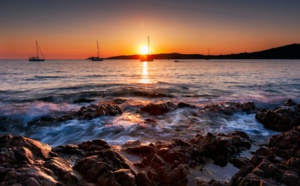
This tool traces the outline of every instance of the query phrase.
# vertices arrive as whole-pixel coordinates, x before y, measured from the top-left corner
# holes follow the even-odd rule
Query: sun
[[[143,56],[144,55],[149,53],[149,49],[148,46],[144,45],[140,47],[140,52]]]

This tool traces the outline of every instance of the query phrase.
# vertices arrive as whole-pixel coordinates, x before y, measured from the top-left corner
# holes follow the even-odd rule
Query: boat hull
[[[140,61],[143,62],[150,62],[154,60],[154,58],[152,56],[148,55],[143,55],[141,56],[140,57]]]
[[[45,59],[35,58],[29,58],[29,61],[32,62],[41,62],[45,61]]]
[[[103,58],[95,57],[93,57],[89,60],[94,61],[103,61]]]

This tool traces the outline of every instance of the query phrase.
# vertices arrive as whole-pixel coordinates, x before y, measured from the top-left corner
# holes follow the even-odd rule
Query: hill
[[[248,53],[247,52],[235,54],[217,55],[212,55],[192,54],[169,53],[157,54],[153,54],[155,60],[156,59],[300,59],[300,44],[289,44],[291,45],[287,45],[260,51]],[[139,59],[139,55],[135,54],[136,55],[125,55],[110,57],[106,59]]]

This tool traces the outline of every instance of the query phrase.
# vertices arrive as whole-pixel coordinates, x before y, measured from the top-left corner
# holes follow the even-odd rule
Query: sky
[[[146,44],[148,35],[150,38],[150,45],[152,53],[168,53],[175,52],[189,54],[216,54],[226,54],[257,51],[294,43],[300,43],[300,0],[253,0],[249,1],[235,0],[218,1],[214,0],[0,0],[0,59],[26,59],[31,56],[35,55],[35,41],[37,40],[46,59],[83,59],[97,54],[96,42],[99,42],[100,51],[104,57],[138,54],[142,45]]]

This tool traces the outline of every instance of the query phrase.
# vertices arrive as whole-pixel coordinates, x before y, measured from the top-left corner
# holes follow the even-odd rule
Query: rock
[[[74,119],[83,120],[83,119],[88,120],[94,119],[94,118],[102,116],[114,116],[119,115],[123,113],[122,109],[117,105],[107,104],[100,104],[94,105],[96,104],[90,104],[92,105],[82,107],[77,111],[71,111],[65,114],[66,115],[47,116],[43,116],[34,120],[29,122],[30,125],[38,124],[39,125],[49,125],[56,122],[61,122]]]
[[[284,132],[279,135],[273,136],[270,139],[269,137],[268,144],[269,148],[275,155],[283,158],[287,160],[293,157],[296,158],[300,158],[300,143],[299,145],[300,137],[300,126],[298,126],[286,132]]]
[[[229,160],[230,164],[231,163],[236,167],[240,169],[244,166],[248,164],[250,160],[248,158],[242,157],[235,157]]]
[[[242,103],[228,102],[224,102],[218,104],[206,106],[202,109],[199,110],[199,113],[217,113],[228,114],[230,115],[234,113],[235,112],[242,112],[253,113],[257,111],[255,104],[252,102]]]
[[[113,103],[120,104],[124,103],[128,100],[119,98],[117,99],[112,100],[115,102]]]
[[[231,157],[238,154],[244,150],[249,149],[251,146],[251,141],[247,138],[249,138],[245,133],[239,132],[232,132],[234,133],[224,134],[218,134],[215,136],[209,133],[205,136],[197,136],[193,139],[190,140],[191,143],[196,145],[199,150],[198,150],[197,154],[198,154],[205,157],[210,158],[214,161],[214,163],[221,166],[225,166],[228,162]]]
[[[260,184],[269,185],[286,185],[291,186],[296,185],[300,185],[300,142],[299,144],[300,136],[300,125],[288,131],[272,137],[269,140],[266,148],[260,148],[256,150],[248,164],[243,167],[240,171],[233,176],[231,180],[230,185],[262,185]]]
[[[147,155],[153,153],[154,153],[154,148],[150,146],[138,146],[136,147],[132,147],[126,148],[126,152],[129,153],[137,155]]]
[[[279,107],[272,110],[268,110],[264,109],[260,111],[257,112],[256,116],[255,116],[257,120],[263,124],[266,128],[271,129],[276,131],[280,131],[280,132],[289,130],[296,126],[300,125],[300,104],[297,105],[296,103],[291,100],[287,100],[284,106]]]
[[[115,116],[121,114],[122,114],[123,111],[121,109],[118,105],[102,104],[97,104],[99,105],[91,105],[87,107],[81,107],[81,108],[78,112],[74,113],[75,118],[82,119],[92,119],[96,117],[103,116]]]
[[[96,100],[84,98],[79,98],[75,100],[74,99],[74,103],[88,103],[93,102]]]
[[[149,114],[154,116],[161,115],[165,113],[173,111],[177,109],[177,105],[173,104],[175,103],[170,102],[166,102],[166,103],[157,104],[153,104],[151,103],[145,106],[140,109],[141,111],[149,113]]]
[[[135,183],[135,177],[129,169],[120,169],[114,172],[114,176],[116,180],[120,185],[125,186],[133,186],[137,185]]]
[[[187,108],[185,107],[192,108],[197,108],[193,105],[192,105],[185,103],[181,102],[177,104],[178,108]]]

